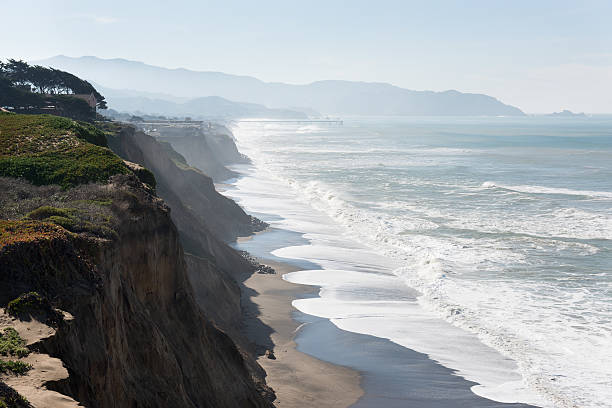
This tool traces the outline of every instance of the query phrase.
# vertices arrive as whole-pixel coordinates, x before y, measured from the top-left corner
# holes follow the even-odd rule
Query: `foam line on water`
[[[247,176],[236,183],[236,189],[228,193],[234,197],[242,197],[248,210],[255,209],[260,212],[275,212],[282,216],[282,220],[273,222],[274,226],[301,232],[312,242],[307,245],[283,247],[272,252],[276,257],[311,261],[329,269],[323,272],[311,271],[289,274],[283,277],[289,281],[322,287],[319,298],[298,300],[294,302],[294,306],[305,313],[328,318],[340,329],[389,339],[398,344],[426,354],[447,367],[457,370],[458,374],[480,384],[472,388],[480,396],[503,402],[543,403],[525,388],[513,362],[480,342],[476,336],[453,326],[441,319],[435,313],[422,309],[417,300],[418,293],[404,284],[401,278],[391,273],[402,264],[350,240],[343,228],[339,228],[333,220],[290,195],[281,196],[271,180],[259,181],[265,175],[257,172],[255,177]],[[350,316],[343,314],[348,311],[357,312]],[[437,340],[432,340],[432,333],[436,333]],[[255,190],[262,195],[252,195]],[[459,355],[471,357],[462,359]]]
[[[612,199],[612,192],[606,191],[575,190],[564,188],[557,188],[533,185],[515,185],[517,186],[498,184],[491,181],[487,181],[482,184],[482,188],[497,188],[509,190],[517,192],[533,194],[548,194],[563,195],[582,196],[594,198],[599,198]]]
[[[554,209],[538,206],[541,201],[536,195],[564,195],[553,199],[591,204],[605,202],[612,193],[592,190],[551,189],[547,187],[483,184],[458,185],[453,179],[436,181],[407,178],[392,183],[406,186],[410,192],[435,188],[454,198],[447,203],[422,201],[381,201],[377,211],[350,204],[356,200],[340,188],[331,186],[320,180],[298,181],[287,174],[293,163],[279,161],[274,154],[262,152],[260,135],[247,132],[238,136],[240,150],[253,159],[253,171],[238,181],[230,195],[238,199],[249,211],[268,212],[282,216],[273,222],[274,226],[302,232],[311,244],[282,248],[274,252],[276,256],[315,261],[325,269],[383,273],[392,271],[404,282],[420,291],[415,307],[460,330],[517,362],[524,384],[545,395],[558,407],[583,406],[596,407],[600,401],[612,398],[612,384],[605,392],[606,362],[612,362],[609,347],[612,331],[605,332],[605,311],[610,306],[603,299],[572,285],[573,277],[567,276],[568,288],[552,289],[543,282],[505,280],[503,273],[507,267],[525,268],[535,252],[552,257],[563,268],[562,256],[590,256],[598,253],[597,245],[584,239],[609,239],[612,231],[612,219],[609,214],[589,205]],[[361,299],[371,287],[360,291],[332,289],[329,285],[321,291],[322,299],[330,300],[330,292],[337,302]],[[494,399],[507,400],[505,389],[521,390],[509,380],[508,385],[486,382],[480,392]],[[338,156],[333,170],[351,168],[376,169],[378,161],[363,165]],[[366,316],[331,319],[344,329],[358,331]],[[508,211],[517,200],[529,203],[539,214],[516,212],[504,217],[494,211]],[[429,157],[413,157],[405,166],[437,165],[443,162],[432,160],[434,152],[424,151]],[[448,367],[467,372],[463,364],[442,353],[438,358]],[[467,207],[461,197],[493,204],[479,207],[487,211],[478,213]],[[452,228],[478,235],[474,238],[465,235],[449,236],[447,232]],[[321,145],[328,154],[333,154],[336,148],[322,140]],[[399,156],[384,162],[388,166],[402,164]],[[296,153],[316,154],[316,150],[294,149]],[[388,325],[407,323],[403,320],[388,320]],[[376,322],[368,322],[382,334],[386,327],[377,328]],[[601,332],[585,332],[588,327],[598,327]],[[605,281],[596,290],[606,291]],[[316,310],[314,306],[306,304],[300,307]],[[485,272],[491,275],[485,280],[480,279]],[[448,159],[453,160],[453,151],[448,151]],[[396,336],[397,343],[402,344],[401,336]],[[584,363],[589,367],[588,372],[582,369]],[[389,186],[388,182],[380,185],[381,189]],[[280,128],[271,133],[288,131]]]
[[[343,270],[309,270],[286,274],[282,278],[290,282],[321,287],[318,298],[299,299],[292,302],[293,306],[305,313],[329,319],[338,327],[344,330],[388,339],[397,344],[428,355],[432,359],[457,370],[457,374],[478,384],[471,389],[480,396],[502,402],[518,402],[545,405],[543,400],[525,386],[514,362],[478,341],[477,337],[442,320],[434,313],[429,312],[420,307],[417,301],[418,292],[404,286],[401,292],[402,282],[395,276]],[[431,336],[435,332],[435,341]]]

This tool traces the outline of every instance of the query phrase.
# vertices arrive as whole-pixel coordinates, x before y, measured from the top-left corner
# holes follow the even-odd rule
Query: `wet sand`
[[[255,274],[245,281],[244,295],[249,297],[253,304],[252,309],[246,311],[245,327],[250,338],[258,344],[262,355],[258,360],[267,373],[267,382],[277,393],[277,407],[314,407],[397,408],[415,407],[422,408],[527,408],[532,406],[522,404],[505,404],[481,397],[471,392],[471,387],[478,384],[466,380],[423,354],[400,346],[386,339],[341,330],[328,320],[301,313],[290,305],[293,299],[317,296],[319,288],[294,284],[282,280],[282,274],[303,269],[319,269],[318,265],[309,262],[275,257],[271,252],[282,246],[303,244],[307,242],[299,233],[273,228],[237,243],[235,247],[248,251],[262,263],[276,269],[276,274]],[[267,349],[272,349],[277,360],[270,359],[263,353]]]
[[[292,318],[293,309],[290,303],[293,299],[314,292],[315,288],[292,284],[281,279],[282,274],[301,269],[294,266],[269,260],[260,260],[275,269],[276,274],[254,274],[243,283],[250,291],[251,303],[257,310],[246,311],[245,327],[247,336],[260,347],[273,350],[275,359],[271,359],[265,353],[258,358],[259,363],[267,373],[266,381],[274,390],[277,397],[275,406],[284,408],[301,407],[348,407],[355,403],[363,394],[360,384],[360,376],[357,371],[323,361],[296,350],[294,338],[301,324]],[[254,317],[274,330],[270,335],[252,318]],[[269,338],[273,344],[269,344]]]

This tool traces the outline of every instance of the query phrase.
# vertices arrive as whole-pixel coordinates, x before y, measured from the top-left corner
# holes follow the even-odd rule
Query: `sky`
[[[0,58],[36,60],[60,54],[76,57],[90,55],[106,58],[123,58],[165,67],[215,71],[252,76],[268,82],[305,83],[328,79],[386,82],[409,89],[442,91],[450,89],[488,94],[530,113],[545,113],[563,109],[591,113],[612,113],[612,0],[536,0],[390,1],[386,0],[318,1],[231,1],[175,0],[171,2],[129,1],[22,0],[18,2],[1,1]]]

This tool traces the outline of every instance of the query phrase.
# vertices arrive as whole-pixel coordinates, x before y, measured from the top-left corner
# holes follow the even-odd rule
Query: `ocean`
[[[243,174],[226,193],[251,213],[270,223],[272,227],[302,233],[307,243],[291,243],[273,252],[276,257],[312,262],[321,268],[285,275],[287,281],[320,286],[319,297],[295,300],[293,304],[300,312],[328,319],[340,329],[384,338],[424,354],[476,384],[472,389],[476,394],[501,402],[520,402],[549,407],[612,407],[612,117],[561,118],[530,116],[513,118],[386,117],[344,118],[344,125],[237,122],[233,129],[239,150],[252,160],[252,165],[236,167]]]

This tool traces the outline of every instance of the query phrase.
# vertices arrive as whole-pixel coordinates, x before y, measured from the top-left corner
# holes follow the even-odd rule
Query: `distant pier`
[[[239,120],[236,122],[243,123],[277,123],[298,124],[304,124],[317,123],[332,124],[343,125],[343,120],[322,119],[320,120]]]
[[[193,121],[171,120],[147,120],[145,121],[132,121],[132,123],[136,125],[147,126],[153,126],[157,125],[162,126],[172,126],[195,127],[200,127],[210,122],[200,121]]]

